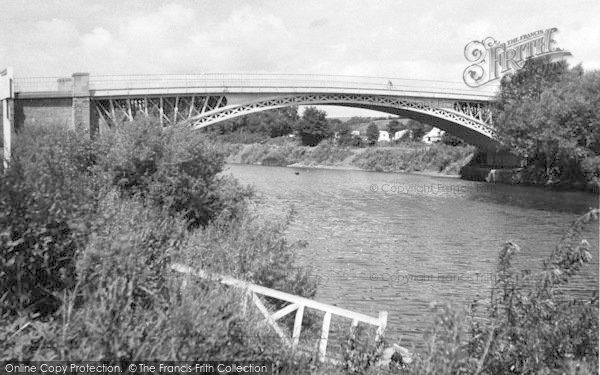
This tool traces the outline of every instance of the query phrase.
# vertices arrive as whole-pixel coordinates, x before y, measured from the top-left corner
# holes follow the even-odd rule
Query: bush
[[[224,156],[217,147],[200,137],[190,129],[178,128],[162,129],[156,121],[137,121],[130,124],[125,124],[103,140],[110,143],[110,152],[102,161],[102,166],[112,178],[113,183],[126,196],[138,195],[148,200],[156,206],[163,207],[172,215],[183,214],[190,226],[204,226],[219,215],[225,214],[232,219],[243,210],[245,199],[251,195],[251,191],[238,185],[233,179],[217,175],[223,170]]]
[[[2,281],[0,288],[0,316],[27,312],[45,315],[54,311],[60,304],[56,295],[62,290],[73,285],[75,281],[75,256],[89,231],[90,216],[94,212],[101,185],[91,172],[95,161],[92,142],[76,137],[73,133],[59,131],[53,128],[31,129],[18,136],[12,162],[0,180],[0,277]]]

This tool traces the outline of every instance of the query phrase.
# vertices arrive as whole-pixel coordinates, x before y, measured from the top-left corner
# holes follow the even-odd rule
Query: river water
[[[519,245],[521,250],[516,259],[520,267],[534,269],[548,256],[571,222],[591,207],[598,207],[598,196],[590,193],[549,191],[541,188],[488,184],[461,180],[456,178],[409,174],[392,174],[358,171],[271,167],[231,164],[226,171],[243,183],[254,186],[261,209],[281,214],[292,207],[296,210],[295,219],[288,229],[287,237],[290,242],[306,240],[308,244],[299,250],[298,260],[318,281],[317,300],[374,316],[382,309],[389,312],[387,338],[407,346],[421,347],[424,333],[432,321],[431,302],[440,302],[467,305],[474,299],[487,299],[499,251],[507,240]],[[598,228],[595,222],[584,235],[592,246],[593,262],[569,286],[569,293],[588,296],[598,289]]]

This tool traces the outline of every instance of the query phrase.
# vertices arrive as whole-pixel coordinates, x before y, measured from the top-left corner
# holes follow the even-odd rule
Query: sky
[[[556,27],[560,30],[555,38],[558,46],[572,52],[571,64],[582,64],[585,69],[600,69],[600,0],[481,1],[477,0],[428,1],[376,0],[317,1],[309,0],[238,1],[214,0],[129,1],[123,0],[82,1],[72,0],[3,0],[0,4],[0,67],[13,66],[16,77],[39,76],[69,76],[74,72],[88,72],[93,75],[114,74],[153,74],[225,72],[336,74],[425,79],[462,82],[462,73],[469,64],[463,55],[466,43],[491,36],[501,42],[541,29]],[[365,111],[331,107],[326,110],[332,115],[351,115]]]

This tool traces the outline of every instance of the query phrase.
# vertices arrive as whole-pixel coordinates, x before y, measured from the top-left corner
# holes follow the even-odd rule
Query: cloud
[[[503,40],[541,28],[556,26],[562,31],[557,37],[560,46],[572,51],[577,61],[583,61],[586,68],[600,68],[600,46],[589,41],[600,40],[600,27],[591,15],[600,12],[599,2],[584,0],[581,4],[553,3],[551,7],[541,0],[523,4],[515,0],[482,4],[473,0],[441,3],[433,7],[425,7],[420,1],[406,2],[383,0],[373,3],[363,0],[324,2],[313,0],[297,3],[275,1],[215,2],[207,0],[162,2],[155,0],[124,2],[109,0],[93,3],[65,0],[53,7],[41,1],[5,7],[0,19],[0,66],[13,65],[18,75],[62,75],[77,71],[88,71],[93,74],[170,73],[213,72],[253,72],[347,74],[436,79],[460,81],[465,63],[463,48],[469,41],[490,36]]]
[[[312,20],[309,26],[312,28],[321,28],[327,25],[328,23],[328,19],[324,17],[316,19]]]

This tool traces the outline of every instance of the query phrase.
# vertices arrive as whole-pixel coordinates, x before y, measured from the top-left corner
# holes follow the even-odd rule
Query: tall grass
[[[598,367],[598,295],[577,300],[560,293],[567,282],[592,260],[589,244],[580,238],[584,226],[598,220],[599,210],[593,210],[574,223],[558,246],[551,252],[540,273],[521,273],[512,264],[518,246],[508,242],[500,252],[496,277],[489,304],[459,309],[441,305],[426,338],[426,347],[409,366],[396,361],[382,367],[377,365],[383,349],[352,338],[343,346],[343,361],[340,365],[320,364],[313,358],[294,356],[262,324],[258,312],[242,314],[240,292],[209,281],[186,280],[168,270],[175,260],[216,273],[224,273],[259,284],[308,297],[315,296],[316,282],[296,266],[296,247],[285,240],[285,230],[292,214],[274,219],[261,217],[250,203],[251,191],[232,180],[219,177],[225,158],[218,148],[197,138],[185,129],[161,130],[151,123],[136,123],[92,141],[62,130],[48,129],[19,134],[14,161],[0,180],[0,360],[169,360],[244,359],[273,361],[281,374],[321,373],[373,374],[388,373],[441,374],[492,374],[537,373],[595,374]],[[343,149],[332,151],[326,145],[313,149],[315,161],[330,162],[346,157]],[[416,149],[411,155],[425,165],[436,165],[439,155]],[[319,316],[307,315],[302,331],[309,335],[319,333]],[[404,165],[392,157],[382,165]],[[375,148],[365,160],[381,156]],[[283,319],[283,324],[289,328],[293,322]]]

